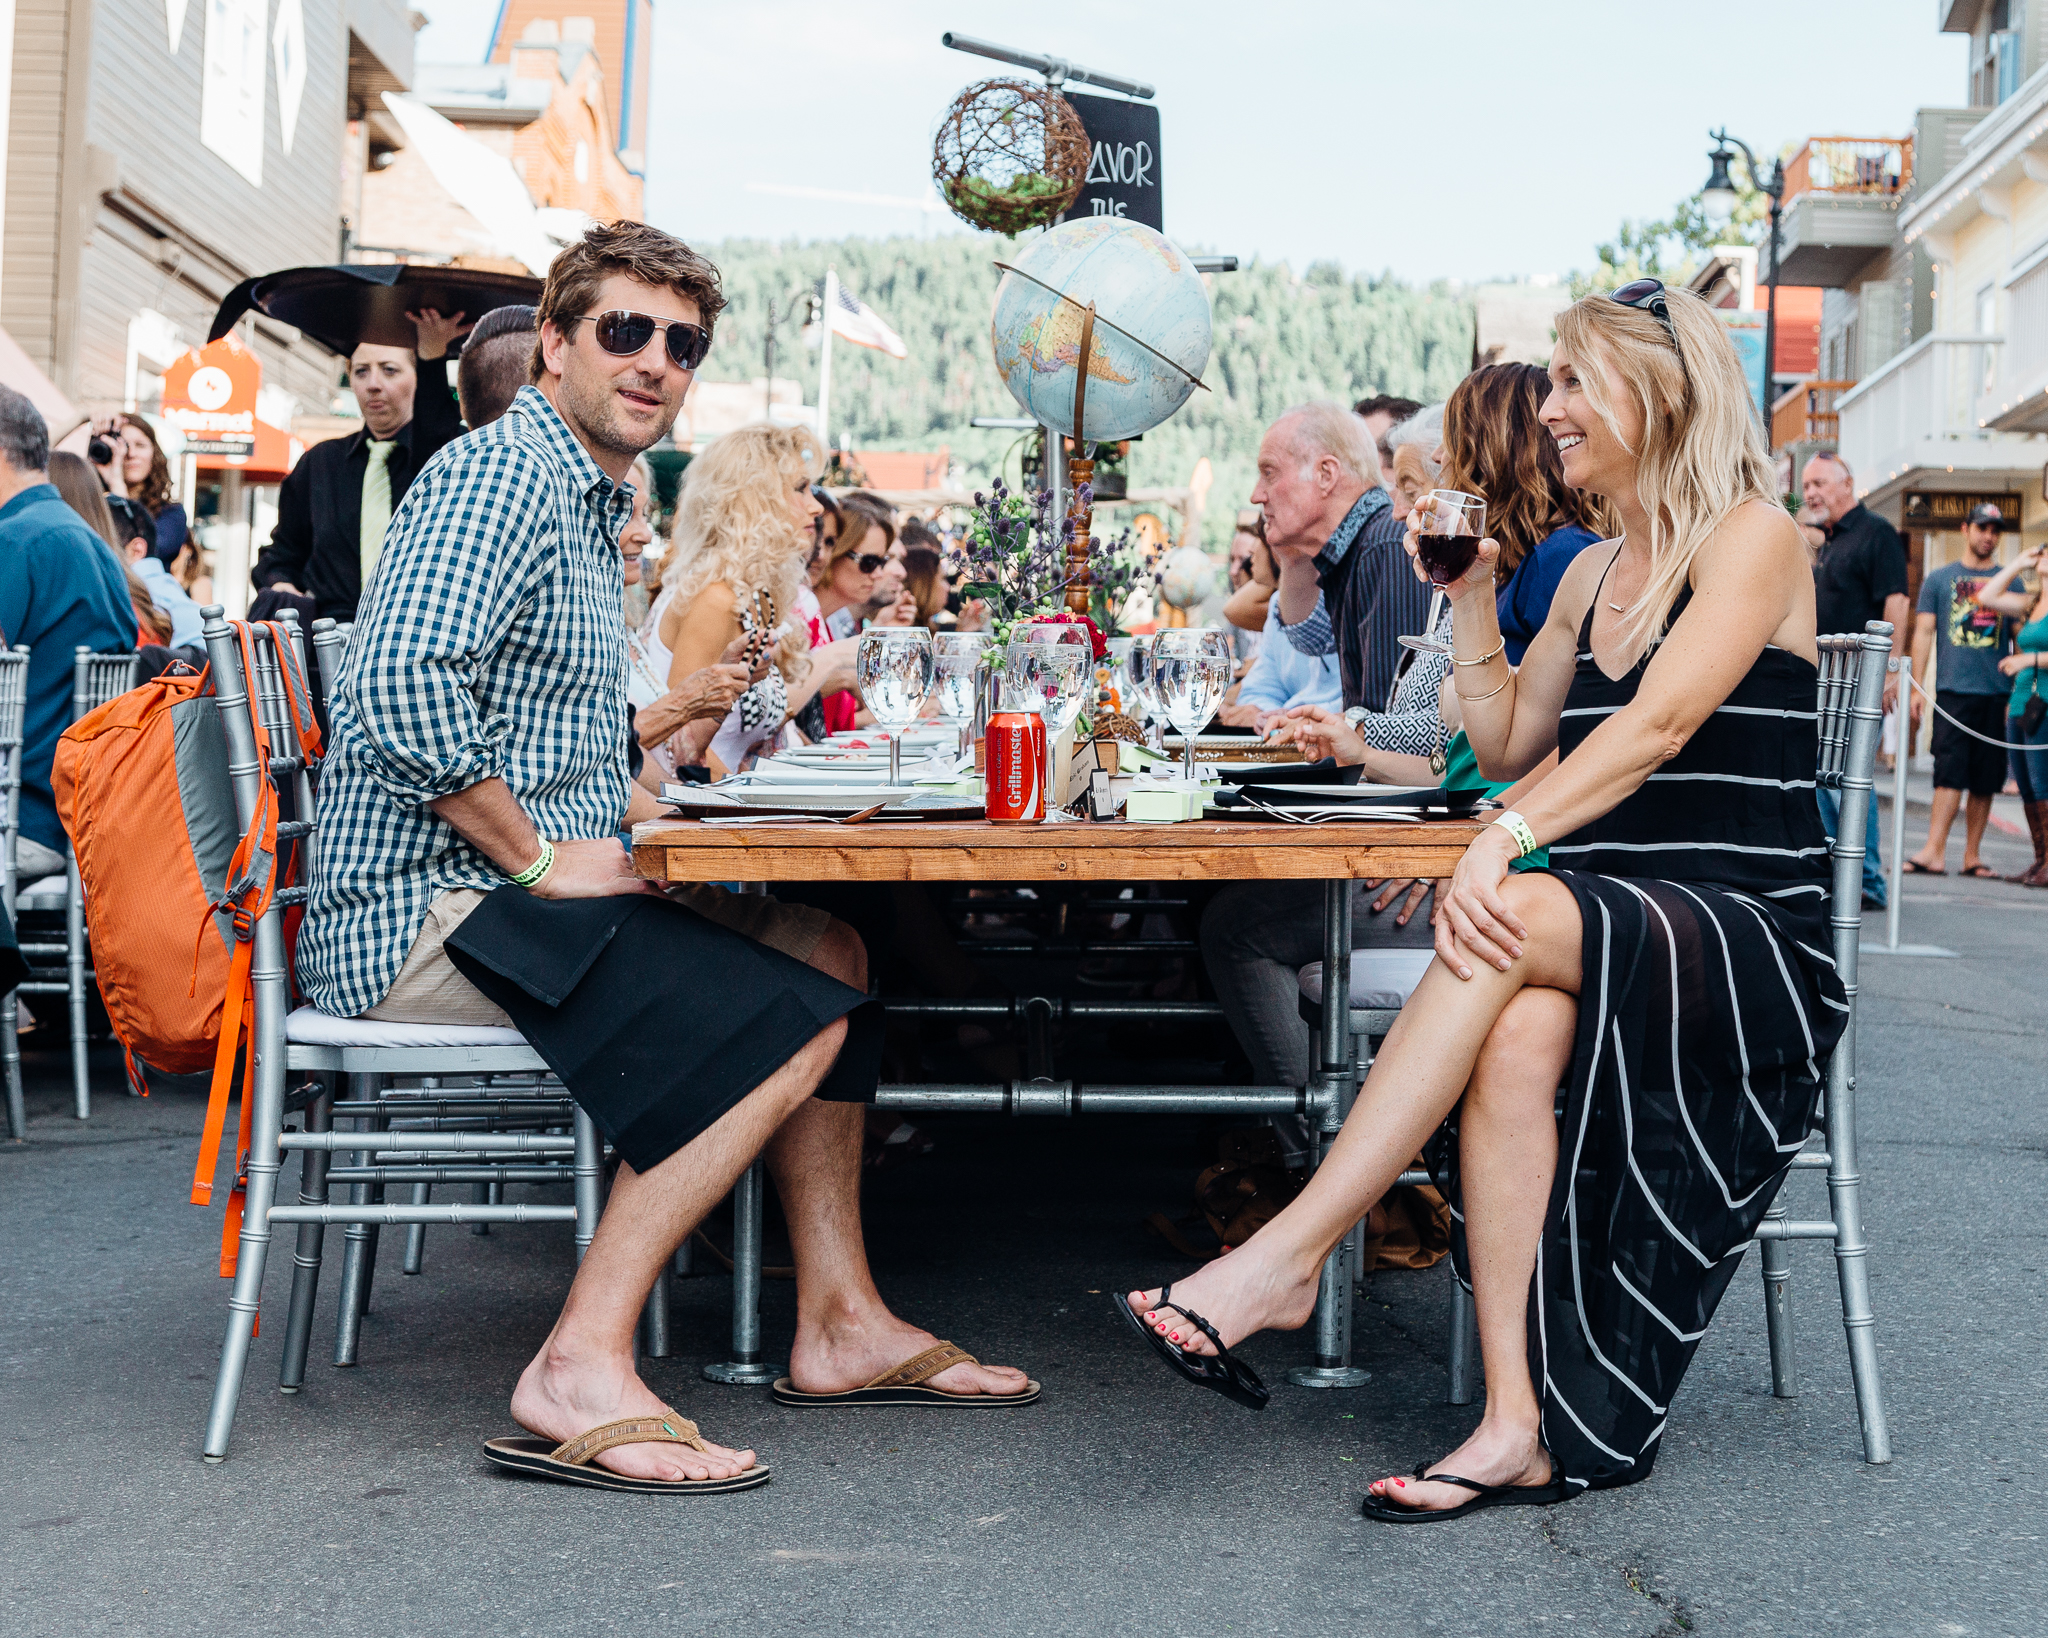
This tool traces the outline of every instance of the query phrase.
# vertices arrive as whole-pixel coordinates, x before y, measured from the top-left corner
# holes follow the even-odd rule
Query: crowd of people
[[[1813,797],[1815,635],[1881,617],[1941,667],[1937,707],[1977,739],[1936,731],[1937,827],[1919,868],[1937,870],[1948,821],[1968,797],[1967,870],[2012,738],[2038,857],[2029,883],[2048,885],[2048,585],[2031,552],[1997,569],[1995,508],[1973,514],[1966,562],[1928,577],[1910,624],[1902,564],[1838,458],[1810,462],[1799,523],[1788,518],[1727,332],[1695,297],[1646,281],[1568,308],[1551,363],[1482,366],[1435,405],[1388,397],[1297,405],[1267,429],[1228,558],[1242,673],[1221,722],[1381,783],[1484,789],[1503,810],[1448,881],[1358,883],[1354,944],[1414,952],[1417,981],[1335,1149],[1265,1228],[1173,1287],[1130,1293],[1125,1316],[1182,1376],[1242,1386],[1229,1350],[1257,1330],[1305,1321],[1325,1254],[1425,1148],[1437,1153],[1455,1259],[1475,1294],[1489,1393],[1478,1431],[1446,1461],[1372,1486],[1367,1513],[1401,1519],[1556,1500],[1648,1474],[1671,1395],[1813,1109],[1844,1010],[1826,923],[1830,810]],[[853,655],[866,627],[973,628],[947,539],[870,491],[822,488],[825,453],[810,430],[762,423],[725,434],[691,461],[669,509],[648,456],[676,419],[724,306],[716,268],[665,232],[620,222],[596,227],[555,261],[537,306],[415,316],[417,348],[359,347],[348,363],[362,429],[311,448],[285,482],[251,617],[286,607],[353,626],[327,711],[317,857],[295,975],[309,1002],[333,1016],[399,1024],[511,1024],[545,1053],[618,1151],[618,1184],[552,1333],[519,1379],[510,1408],[531,1438],[492,1441],[491,1459],[569,1481],[619,1475],[654,1489],[731,1489],[766,1477],[753,1453],[688,1434],[634,1371],[633,1330],[655,1272],[761,1152],[788,1212],[799,1310],[786,1403],[1031,1403],[1039,1387],[895,1317],[870,1276],[859,1225],[862,1113],[880,1074],[880,1023],[867,991],[873,931],[843,900],[646,882],[619,839],[670,782],[721,777],[770,747],[861,725]],[[200,661],[195,547],[145,419],[106,422],[91,461],[53,452],[33,405],[0,391],[0,632],[33,648],[19,848],[24,878],[64,866],[49,763],[67,714],[72,649],[151,648]],[[1296,974],[1323,953],[1320,884],[1244,881],[1210,894],[1199,927],[1206,975],[1260,1083],[1302,1086],[1313,1069]],[[1475,564],[1434,599],[1414,556],[1436,489],[1483,497],[1490,510]],[[1621,1158],[1657,1146],[1695,1157],[1657,1198],[1625,1184]],[[1559,1087],[1591,1172],[1556,1188]],[[653,1029],[620,995],[688,1008],[691,1029]],[[1284,1162],[1306,1169],[1311,1135],[1298,1120],[1277,1123]],[[1707,947],[1729,953],[1680,988],[1657,976]],[[1745,1177],[1742,1202],[1684,1179]]]

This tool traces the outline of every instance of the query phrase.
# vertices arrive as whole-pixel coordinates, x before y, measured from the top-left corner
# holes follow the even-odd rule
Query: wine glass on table
[[[1153,639],[1152,684],[1164,715],[1184,739],[1183,775],[1191,784],[1195,779],[1195,741],[1219,707],[1232,679],[1234,663],[1229,636],[1219,630],[1196,628],[1164,630]]]
[[[855,666],[856,684],[863,702],[889,740],[889,785],[897,786],[901,778],[901,731],[920,714],[932,686],[934,671],[932,634],[922,627],[870,627],[858,640]]]
[[[1009,641],[1005,678],[1012,699],[1041,716],[1045,728],[1046,758],[1043,773],[1048,822],[1061,822],[1066,818],[1053,790],[1056,741],[1077,719],[1093,681],[1092,648],[1085,627],[1064,623],[1043,623],[1014,628]]]
[[[990,641],[989,634],[980,632],[948,632],[935,635],[933,646],[934,676],[941,720],[957,728],[960,738],[955,754],[966,754],[980,688],[982,668]]]
[[[1486,502],[1480,497],[1448,489],[1426,491],[1418,500],[1414,511],[1418,521],[1417,560],[1433,587],[1425,631],[1419,636],[1400,636],[1400,644],[1411,649],[1431,653],[1448,653],[1452,644],[1435,635],[1447,586],[1464,577],[1476,560],[1479,542],[1485,534]]]
[[[1154,634],[1142,634],[1129,639],[1130,645],[1121,657],[1120,674],[1127,699],[1126,710],[1144,728],[1160,710],[1159,701],[1153,688],[1152,675]]]

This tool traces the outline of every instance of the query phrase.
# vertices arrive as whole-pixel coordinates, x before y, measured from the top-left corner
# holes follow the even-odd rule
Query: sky
[[[970,231],[946,214],[761,191],[809,187],[918,200],[927,193],[932,133],[952,97],[977,78],[1022,72],[940,46],[948,28],[1154,84],[1162,123],[1161,177],[1167,235],[1188,248],[1306,265],[1320,259],[1416,282],[1567,274],[1590,265],[1623,218],[1659,218],[1706,180],[1709,127],[1724,125],[1763,156],[1813,135],[1905,135],[1917,108],[1964,103],[1966,38],[1936,33],[1930,0],[1723,0],[1709,9],[1653,0],[1399,0],[1153,0],[1150,5],[976,0],[741,0],[656,0],[646,204],[648,219],[693,241]],[[481,59],[498,0],[417,0],[430,18],[417,43],[422,62]]]

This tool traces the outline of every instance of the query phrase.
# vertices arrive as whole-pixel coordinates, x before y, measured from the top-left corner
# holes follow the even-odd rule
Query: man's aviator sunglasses
[[[567,325],[582,321],[593,322],[596,342],[606,352],[617,357],[633,357],[645,350],[657,331],[664,331],[667,356],[679,368],[691,371],[701,366],[711,345],[711,331],[699,325],[675,321],[661,321],[650,315],[627,310],[614,310],[592,315],[580,315],[565,321]]]

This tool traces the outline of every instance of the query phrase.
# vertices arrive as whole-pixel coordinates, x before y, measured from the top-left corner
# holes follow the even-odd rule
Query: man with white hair
[[[1420,632],[1427,616],[1428,590],[1415,576],[1401,548],[1403,526],[1392,514],[1371,432],[1362,419],[1335,402],[1310,402],[1289,410],[1272,425],[1259,448],[1257,485],[1250,500],[1264,512],[1267,542],[1281,571],[1277,628],[1300,653],[1338,655],[1344,704],[1360,712],[1384,709],[1402,652],[1398,636]]]

